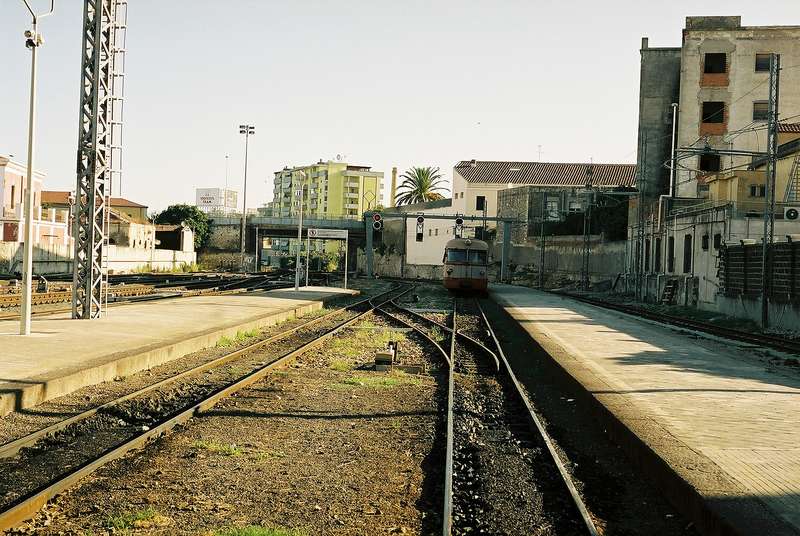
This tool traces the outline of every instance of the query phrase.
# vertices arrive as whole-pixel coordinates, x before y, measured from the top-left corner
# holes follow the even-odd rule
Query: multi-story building
[[[721,247],[745,240],[763,241],[764,196],[766,191],[765,160],[757,155],[735,156],[724,154],[731,150],[762,153],[766,150],[770,56],[780,54],[779,161],[776,172],[775,240],[785,240],[785,235],[800,233],[800,223],[785,216],[785,211],[800,202],[795,185],[800,181],[800,158],[796,153],[800,131],[800,70],[793,68],[800,64],[800,26],[742,26],[739,16],[687,17],[681,47],[650,48],[647,38],[642,40],[639,118],[638,185],[643,194],[631,209],[628,260],[626,286],[648,299],[662,299],[667,288],[679,288],[680,301],[713,310],[720,310],[718,271]],[[670,162],[674,155],[677,164],[672,175]],[[686,148],[699,150],[691,154]]]
[[[22,242],[24,237],[23,232],[26,166],[12,160],[8,157],[0,156],[0,241],[11,242]],[[68,243],[69,234],[68,225],[69,214],[68,210],[50,209],[46,206],[42,207],[43,196],[42,187],[45,175],[38,171],[34,171],[33,178],[33,214],[34,236],[36,244],[53,244],[64,245]]]
[[[374,171],[368,166],[360,166],[337,161],[329,161],[325,162],[320,160],[317,164],[287,168],[275,172],[274,189],[273,214],[277,217],[290,217],[295,215],[299,207],[300,199],[295,194],[302,184],[304,193],[302,202],[304,212],[307,216],[358,218],[365,212],[383,205],[383,172]]]

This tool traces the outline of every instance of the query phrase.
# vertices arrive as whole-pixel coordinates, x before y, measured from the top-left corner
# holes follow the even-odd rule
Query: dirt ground
[[[373,316],[357,329],[347,331],[288,368],[271,374],[266,380],[230,398],[147,449],[106,466],[55,502],[19,533],[55,534],[225,534],[229,528],[250,526],[295,529],[297,535],[325,535],[432,534],[440,525],[440,512],[443,421],[438,412],[442,383],[435,376],[377,372],[358,368],[374,359],[375,351],[391,339],[400,339],[407,362],[426,361],[428,353],[414,336],[386,330],[387,322]]]

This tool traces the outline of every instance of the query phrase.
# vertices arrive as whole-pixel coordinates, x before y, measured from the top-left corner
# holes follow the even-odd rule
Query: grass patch
[[[260,330],[256,328],[249,330],[241,330],[237,331],[236,335],[232,337],[227,336],[223,336],[216,342],[216,347],[221,348],[228,347],[236,343],[242,343],[246,342],[250,339],[257,337],[261,334]]]
[[[270,460],[275,459],[281,459],[287,457],[287,455],[284,451],[276,450],[268,450],[264,451],[260,451],[256,454],[256,458],[260,461]]]
[[[133,528],[146,522],[150,521],[159,516],[158,512],[152,508],[148,508],[144,510],[125,512],[109,516],[106,520],[105,524],[107,528],[118,529],[128,529]]]
[[[441,341],[445,339],[445,336],[443,332],[440,327],[436,326],[435,326],[430,330],[430,334],[431,338],[437,341]]]
[[[385,348],[390,340],[399,342],[405,340],[406,336],[400,332],[389,330],[358,329],[347,333],[346,335],[334,338],[330,343],[331,350],[338,355],[350,358],[355,358],[360,356],[366,348]]]
[[[220,529],[213,532],[213,536],[308,536],[307,532],[297,529],[290,529],[277,527],[249,526],[248,527]]]
[[[212,441],[197,440],[192,443],[192,447],[199,450],[207,450],[214,453],[229,456],[239,456],[243,454],[243,450],[235,445],[224,444]]]
[[[391,388],[403,385],[420,385],[422,381],[418,378],[412,377],[402,372],[394,372],[390,375],[380,375],[354,376],[344,379],[341,383],[347,386],[381,388]]]
[[[353,364],[343,360],[339,359],[333,359],[330,364],[330,369],[341,372],[346,372],[350,371],[354,368]]]

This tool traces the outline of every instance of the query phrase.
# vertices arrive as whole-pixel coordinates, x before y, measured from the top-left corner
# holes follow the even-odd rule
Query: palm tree
[[[437,190],[445,190],[442,184],[442,177],[438,167],[412,167],[404,172],[401,176],[403,180],[395,197],[396,204],[398,206],[442,199],[443,195],[437,192]]]

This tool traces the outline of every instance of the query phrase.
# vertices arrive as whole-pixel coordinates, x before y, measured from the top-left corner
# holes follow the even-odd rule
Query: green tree
[[[195,249],[199,249],[205,245],[208,239],[210,232],[208,216],[195,206],[184,204],[176,204],[168,207],[154,216],[154,223],[159,224],[178,224],[185,223],[194,232],[194,243]]]
[[[401,176],[402,182],[398,188],[399,190],[395,197],[395,201],[398,206],[442,199],[443,195],[437,191],[444,191],[443,180],[439,168],[429,167],[412,167],[405,171]]]

